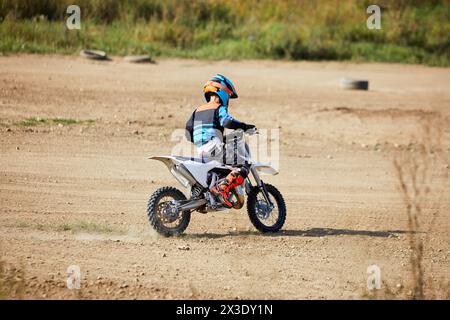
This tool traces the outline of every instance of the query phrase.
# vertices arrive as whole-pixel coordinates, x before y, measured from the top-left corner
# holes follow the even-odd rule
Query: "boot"
[[[232,171],[227,177],[219,181],[217,185],[211,189],[211,193],[215,195],[226,207],[231,208],[234,206],[229,200],[228,196],[231,189],[240,185],[244,182],[244,179],[238,172]]]

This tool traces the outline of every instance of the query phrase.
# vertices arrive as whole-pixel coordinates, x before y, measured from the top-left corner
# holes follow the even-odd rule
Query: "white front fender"
[[[256,162],[258,163],[253,163],[253,165],[256,169],[259,172],[264,175],[277,175],[279,172],[270,165],[271,164],[266,163],[262,163]]]

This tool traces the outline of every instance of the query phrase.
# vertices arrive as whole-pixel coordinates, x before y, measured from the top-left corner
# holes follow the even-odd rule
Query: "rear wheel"
[[[283,197],[276,187],[269,184],[265,184],[265,187],[269,195],[269,198],[273,205],[273,208],[267,203],[262,190],[258,187],[253,187],[248,195],[247,204],[247,209],[250,220],[255,227],[257,229],[262,232],[276,232],[280,230],[284,224],[286,216],[286,206]]]
[[[179,190],[173,187],[162,187],[154,192],[148,201],[147,212],[150,223],[157,232],[167,237],[181,234],[187,227],[190,221],[190,211],[185,211],[179,212],[176,209],[176,202],[186,199],[185,195]]]

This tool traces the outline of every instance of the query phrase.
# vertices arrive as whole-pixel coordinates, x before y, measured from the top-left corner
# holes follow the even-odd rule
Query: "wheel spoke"
[[[190,219],[190,211],[177,212],[176,207],[180,201],[186,200],[185,195],[179,190],[173,187],[166,186],[158,189],[152,194],[148,202],[147,209],[147,213],[151,226],[159,233],[165,236],[175,236],[183,232],[188,226]]]
[[[277,223],[279,216],[278,204],[277,203],[273,196],[269,193],[269,198],[272,203],[275,207],[269,212],[258,212],[259,211],[264,211],[268,210],[269,205],[266,200],[262,192],[257,193],[257,205],[264,204],[263,208],[257,208],[256,211],[257,209],[258,214],[257,215],[261,223],[268,227],[272,227],[273,226]],[[260,210],[263,209],[265,210]]]

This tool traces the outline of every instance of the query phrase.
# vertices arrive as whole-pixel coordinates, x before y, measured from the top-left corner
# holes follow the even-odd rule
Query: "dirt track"
[[[92,62],[72,57],[48,56],[0,57],[0,119],[1,123],[0,188],[0,247],[2,261],[23,271],[25,278],[23,295],[10,293],[12,297],[37,298],[324,298],[363,298],[366,293],[367,267],[372,264],[380,265],[383,281],[396,290],[398,283],[404,288],[398,296],[408,295],[409,261],[407,220],[393,165],[394,156],[420,135],[420,119],[439,112],[443,126],[443,154],[448,160],[450,147],[450,71],[445,69],[406,65],[370,64],[268,62],[204,62],[188,60],[161,60],[157,65],[135,65],[122,62]],[[280,175],[265,179],[280,189],[286,200],[288,211],[284,232],[271,236],[258,234],[251,225],[244,210],[194,216],[184,237],[167,239],[157,236],[150,228],[145,213],[147,197],[159,186],[177,184],[163,165],[146,159],[148,155],[168,154],[175,142],[169,141],[172,130],[182,127],[195,106],[201,103],[201,85],[214,72],[223,73],[235,81],[240,97],[231,103],[230,112],[238,118],[264,128],[280,128]],[[440,214],[426,246],[424,264],[434,286],[450,280],[450,186],[447,179],[448,163],[437,161],[433,178],[431,199],[426,205],[423,218],[424,235],[433,212],[439,209]],[[18,122],[29,117],[93,119],[93,124],[19,126]],[[341,91],[338,81],[345,76],[370,79],[370,92]],[[81,290],[67,290],[66,270],[69,265],[81,266]],[[188,246],[191,250],[180,250],[179,246]]]

